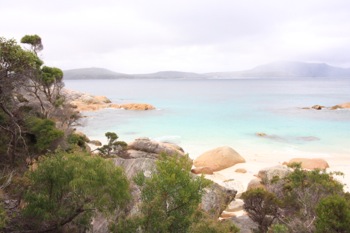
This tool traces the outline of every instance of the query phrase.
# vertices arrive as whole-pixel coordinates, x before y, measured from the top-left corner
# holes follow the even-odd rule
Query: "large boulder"
[[[290,165],[294,163],[301,163],[301,167],[304,169],[310,169],[308,170],[318,169],[325,170],[323,169],[329,168],[329,166],[328,162],[323,159],[319,158],[294,158],[289,161],[290,162],[286,162],[283,164]]]
[[[142,151],[145,152],[155,155],[156,158],[158,154],[164,153],[168,155],[184,155],[184,152],[182,148],[174,144],[169,143],[152,141],[148,138],[140,138],[128,144],[128,150]]]
[[[200,206],[203,210],[213,217],[218,218],[219,218],[221,214],[234,199],[236,195],[237,191],[233,189],[226,188],[215,183],[214,183],[209,186],[210,187],[205,188],[205,192],[202,197],[202,200]]]
[[[245,159],[238,153],[233,149],[229,147],[225,146],[224,147],[220,147],[206,152],[201,155],[194,160],[194,166],[197,167],[207,167],[211,169],[213,171],[219,171],[232,166],[239,163],[244,163]]]

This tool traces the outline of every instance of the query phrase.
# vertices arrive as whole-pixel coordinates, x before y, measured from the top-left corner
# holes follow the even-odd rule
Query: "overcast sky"
[[[44,46],[41,56],[47,65],[68,69],[88,67],[101,67],[124,73],[146,73],[167,70],[190,71],[195,72],[232,71],[248,69],[261,64],[283,60],[313,62],[322,62],[341,67],[350,67],[350,0],[109,0],[61,0],[57,1],[39,0],[0,0],[0,35],[8,39],[13,38],[19,41],[24,34],[38,34],[42,38]]]

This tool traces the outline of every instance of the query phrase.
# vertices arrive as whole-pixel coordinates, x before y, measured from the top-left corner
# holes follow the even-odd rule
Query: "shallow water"
[[[99,95],[105,95],[113,101],[118,103],[135,102],[153,104],[158,110],[140,112],[110,109],[85,114],[84,125],[80,130],[84,131],[90,138],[102,140],[105,132],[110,131],[116,132],[119,136],[120,140],[129,141],[139,137],[149,137],[157,140],[174,142],[180,145],[193,157],[209,149],[219,146],[228,145],[240,152],[263,151],[268,151],[275,154],[306,154],[317,157],[331,157],[335,154],[341,154],[350,155],[350,110],[306,110],[301,108],[318,104],[326,106],[331,106],[345,102],[350,102],[350,79],[322,78],[311,78],[307,79],[284,79],[212,80],[69,80],[65,82],[67,88]],[[257,137],[256,132],[264,132],[268,137]]]

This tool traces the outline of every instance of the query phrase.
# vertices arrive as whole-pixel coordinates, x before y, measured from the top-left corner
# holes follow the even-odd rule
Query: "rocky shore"
[[[118,104],[114,103],[106,97],[104,96],[97,96],[81,92],[65,89],[64,94],[72,106],[78,111],[97,111],[102,109],[111,108],[115,109],[136,110],[142,111],[149,110],[153,110],[156,108],[155,107],[149,104],[143,103],[134,103]]]
[[[270,180],[275,176],[283,177],[290,173],[289,164],[296,162],[301,163],[301,167],[308,170],[317,169],[327,169],[327,171],[340,171],[345,172],[346,177],[340,182],[350,184],[348,174],[343,169],[344,160],[343,155],[332,157],[332,160],[327,161],[322,156],[318,157],[314,155],[298,154],[281,155],[277,156],[272,153],[245,151],[241,154],[233,148],[226,146],[221,147],[214,148],[199,155],[195,155],[191,172],[195,175],[203,175],[208,179],[214,181],[214,185],[207,189],[202,201],[201,207],[211,213],[210,210],[216,210],[214,214],[222,219],[228,219],[232,221],[241,228],[241,232],[251,232],[250,229],[256,227],[255,223],[249,218],[243,209],[243,200],[240,198],[242,193],[247,190],[259,187],[264,187],[262,180]],[[177,145],[170,143],[165,143],[153,141],[147,138],[140,138],[128,144],[127,154],[123,157],[117,157],[113,158],[115,164],[124,168],[126,175],[130,178],[134,176],[138,171],[143,171],[145,176],[149,176],[154,168],[156,159],[158,158],[160,153],[184,155],[185,151]],[[105,108],[111,108],[131,110],[151,110],[155,108],[147,104],[127,104],[121,105],[113,103],[107,98],[103,96],[94,96],[74,91],[70,91],[69,96],[72,104],[80,111],[96,111]],[[277,135],[270,135],[263,132],[257,132],[256,136],[269,139],[281,141],[316,141],[321,139],[309,136],[297,138],[282,138]],[[133,193],[133,204],[129,209],[131,215],[138,212],[138,206],[137,204],[140,200],[140,191],[134,186]],[[105,219],[95,219],[94,230],[99,233],[106,225]],[[343,109],[350,109],[350,103],[345,103],[326,108],[330,110]],[[308,109],[320,110],[327,107],[319,106],[314,106]]]
[[[302,109],[311,109],[318,110],[327,109],[331,110],[344,109],[350,109],[350,102],[346,102],[346,103],[339,104],[329,107],[328,107],[321,105],[314,105],[311,107],[305,107]]]

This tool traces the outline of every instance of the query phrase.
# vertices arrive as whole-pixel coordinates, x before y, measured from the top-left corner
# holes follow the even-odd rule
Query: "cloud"
[[[46,62],[65,69],[81,67],[99,66],[122,72],[133,73],[142,73],[163,70],[179,70],[201,72],[239,70],[276,60],[322,61],[335,65],[350,66],[346,61],[347,57],[342,51],[349,51],[350,46],[348,42],[350,38],[349,24],[350,18],[348,11],[350,4],[347,0],[317,0],[301,1],[289,0],[241,1],[219,0],[147,0],[101,0],[97,2],[92,0],[58,1],[30,0],[1,0],[0,14],[4,20],[0,22],[3,37],[20,39],[25,34],[38,34],[42,37],[45,49],[42,54]]]

